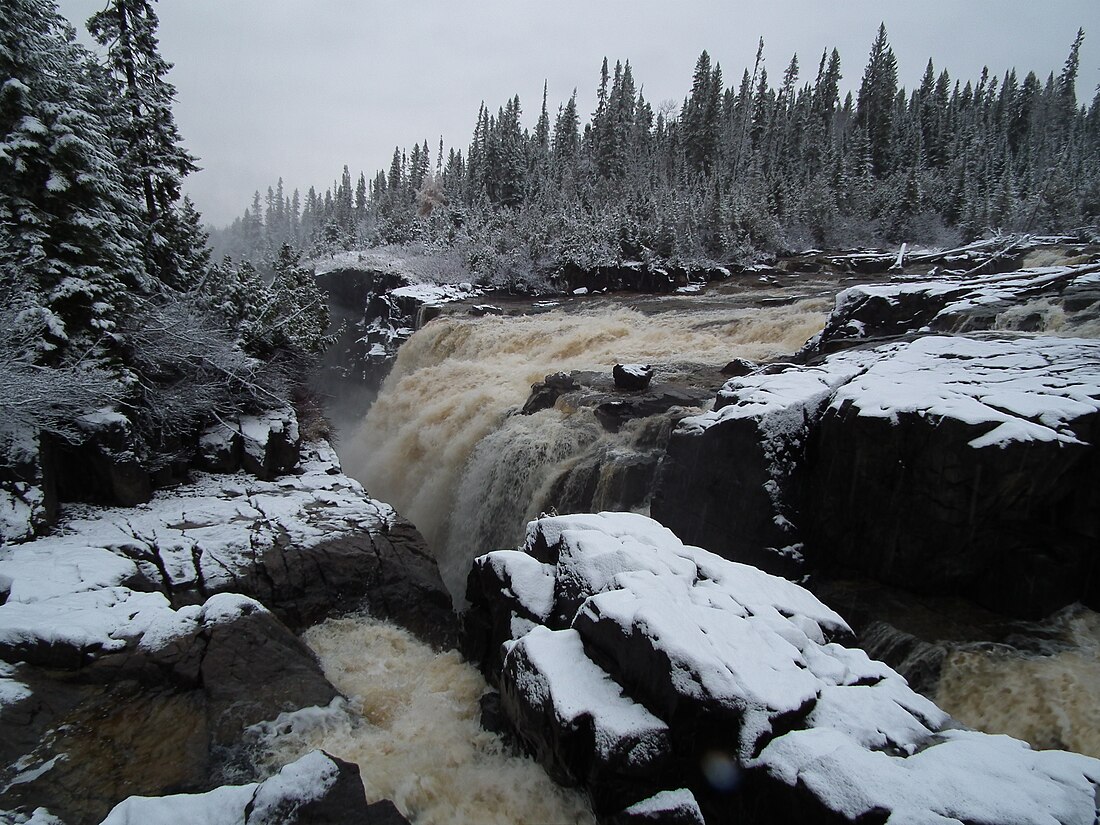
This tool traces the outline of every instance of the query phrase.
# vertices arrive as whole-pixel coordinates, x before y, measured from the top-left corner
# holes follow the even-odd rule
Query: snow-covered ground
[[[64,648],[79,660],[143,643],[163,644],[164,636],[197,619],[198,607],[173,608],[166,593],[192,592],[194,602],[209,594],[233,591],[250,578],[270,550],[308,556],[312,548],[346,535],[384,531],[398,519],[390,506],[371,500],[357,482],[341,473],[336,455],[326,443],[307,446],[299,473],[266,483],[244,473],[228,476],[199,474],[193,483],[157,493],[151,502],[131,508],[71,506],[51,536],[0,548],[0,651],[6,659],[49,657]]]

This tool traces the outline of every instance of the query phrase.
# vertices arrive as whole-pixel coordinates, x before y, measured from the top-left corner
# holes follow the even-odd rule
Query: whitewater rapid
[[[1030,629],[1043,640],[1038,651],[1025,652],[1006,645],[986,645],[950,652],[943,664],[935,701],[963,724],[988,732],[1005,733],[1031,743],[1035,747],[1065,749],[1100,758],[1100,614],[1076,604]]]
[[[445,582],[458,603],[462,603],[468,561],[486,551],[517,544],[526,521],[537,515],[541,493],[566,463],[601,440],[609,449],[617,440],[603,431],[588,411],[576,412],[560,406],[531,417],[507,416],[525,402],[532,385],[554,371],[592,370],[609,374],[616,363],[647,362],[658,366],[656,380],[673,380],[701,364],[716,369],[737,357],[763,361],[795,352],[823,325],[832,301],[814,298],[766,308],[682,308],[650,315],[627,307],[568,313],[560,311],[522,317],[437,318],[402,345],[395,366],[363,423],[340,442],[344,469],[363,482],[372,495],[388,502],[417,526],[437,556]]]
[[[455,651],[438,653],[402,629],[363,615],[329,620],[307,631],[302,638],[316,652],[328,679],[348,698],[323,709],[316,708],[284,715],[255,729],[260,763],[271,771],[317,748],[359,765],[368,801],[390,798],[415,825],[453,825],[460,822],[496,825],[596,825],[583,795],[554,784],[536,762],[513,754],[500,737],[480,727],[478,699],[489,688],[480,674]]]

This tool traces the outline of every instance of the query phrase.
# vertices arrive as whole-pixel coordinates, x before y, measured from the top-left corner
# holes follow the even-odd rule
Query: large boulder
[[[729,381],[718,394],[712,412],[683,419],[671,436],[657,478],[651,508],[652,516],[686,540],[727,558],[751,564],[773,573],[793,578],[805,572],[801,530],[802,489],[807,473],[807,447],[821,414],[836,388],[858,375],[875,356],[858,352],[837,356],[813,367],[754,372]]]
[[[131,506],[148,501],[153,493],[153,482],[145,457],[146,449],[129,418],[116,410],[106,408],[78,417],[75,422],[81,434],[77,442],[59,441],[56,446],[56,480],[59,498],[64,501],[76,501]]]
[[[240,417],[240,429],[242,449],[241,460],[243,469],[264,480],[271,480],[292,470],[298,463],[300,456],[301,439],[296,415],[293,409],[287,408],[268,411],[258,415]]]
[[[849,646],[852,636],[844,620],[799,585],[681,543],[669,530],[639,515],[606,514],[542,518],[530,524],[524,546],[518,551],[498,551],[475,560],[470,589],[470,632],[485,634],[475,648],[502,651],[503,659],[487,658],[482,665],[497,669],[505,711],[517,733],[556,778],[584,786],[602,814],[613,822],[838,823],[901,821],[1011,823],[1092,823],[1097,815],[1100,760],[1058,751],[1036,752],[1018,740],[958,730],[944,712],[916,693],[892,669]]]
[[[684,420],[671,438],[653,502],[652,514],[690,540],[721,554],[790,576],[812,569],[828,573],[844,569],[919,591],[962,594],[1006,614],[1035,618],[1078,600],[1097,605],[1100,595],[1097,548],[1100,537],[1100,492],[1090,480],[1100,471],[1100,344],[1094,340],[986,334],[963,336],[927,336],[837,353],[811,365],[732,378],[718,395],[715,411]]]
[[[881,581],[927,592],[961,593],[991,609],[1035,619],[1077,600],[1100,606],[1100,490],[1094,482],[1100,470],[1100,342],[1050,338],[983,339],[927,337],[888,351],[834,393],[815,431],[804,521],[810,526],[807,540],[822,567],[853,569]]]
[[[647,389],[654,375],[653,366],[638,364],[616,364],[613,369],[613,377],[616,387],[621,390],[636,392]]]

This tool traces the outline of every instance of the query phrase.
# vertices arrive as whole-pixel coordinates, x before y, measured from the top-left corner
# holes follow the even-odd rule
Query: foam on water
[[[533,760],[511,755],[498,736],[480,728],[478,699],[488,688],[481,675],[455,652],[437,653],[405,631],[363,615],[325,621],[302,636],[317,654],[328,678],[350,701],[327,710],[295,713],[265,726],[262,759],[272,770],[317,747],[359,765],[368,800],[391,799],[415,825],[594,825],[595,821],[581,793],[556,786]]]
[[[992,733],[1005,733],[1024,740],[1039,748],[1060,748],[1100,757],[1100,614],[1079,606],[1058,614],[1043,630],[1054,635],[1045,653],[1028,654],[1003,645],[981,649],[952,651],[944,661],[936,701],[942,708],[967,725]]]

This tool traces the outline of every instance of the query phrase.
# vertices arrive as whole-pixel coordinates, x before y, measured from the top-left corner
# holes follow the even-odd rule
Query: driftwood
[[[954,248],[915,254],[911,252],[908,244],[903,243],[897,253],[883,250],[856,250],[846,253],[828,255],[826,259],[831,265],[839,269],[870,274],[891,271],[898,271],[908,267],[921,268],[937,265],[948,265],[960,269],[959,274],[977,274],[999,261],[1012,257],[1018,257],[1039,247],[1057,244],[1088,242],[1092,238],[1088,233],[1079,232],[1056,236],[1018,235],[992,237]]]

